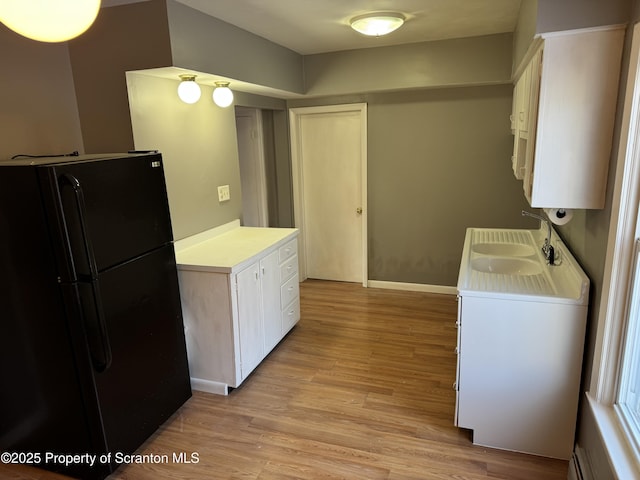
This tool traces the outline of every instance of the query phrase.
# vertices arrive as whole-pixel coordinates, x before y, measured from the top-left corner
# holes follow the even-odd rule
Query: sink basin
[[[523,256],[532,256],[535,252],[534,248],[529,245],[505,243],[480,243],[472,246],[472,249],[475,253],[487,255],[510,256],[522,257]]]
[[[471,266],[474,270],[486,273],[513,275],[535,275],[542,272],[542,266],[537,262],[526,259],[520,258],[490,257],[479,257],[471,260]]]

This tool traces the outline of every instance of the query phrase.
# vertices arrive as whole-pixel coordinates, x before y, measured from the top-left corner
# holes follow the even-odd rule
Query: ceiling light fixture
[[[34,40],[45,42],[61,42],[69,40],[85,32],[94,23],[100,8],[100,0],[1,0],[0,5],[0,21],[12,30],[21,35]]]
[[[402,26],[406,18],[402,14],[393,12],[380,12],[378,13],[371,13],[354,17],[350,22],[352,28],[362,34],[369,36],[380,36],[388,34],[396,30]]]
[[[230,82],[215,82],[216,87],[213,92],[213,99],[214,103],[220,107],[225,108],[231,105],[234,98],[233,93],[229,87]]]
[[[185,103],[189,104],[193,104],[197,102],[201,95],[201,90],[199,85],[195,81],[196,75],[192,74],[182,74],[178,76],[181,80],[181,81],[178,87],[178,95],[181,100]]]

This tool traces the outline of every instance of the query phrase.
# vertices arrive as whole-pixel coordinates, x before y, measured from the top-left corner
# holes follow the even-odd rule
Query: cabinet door
[[[269,352],[279,341],[282,337],[282,326],[280,296],[280,267],[278,261],[278,252],[274,251],[261,261],[262,295],[265,354]]]
[[[512,161],[512,166],[514,174],[517,179],[522,180],[526,178],[527,174],[526,170],[529,162],[527,156],[531,154],[535,128],[535,118],[537,114],[537,94],[538,84],[540,51],[538,51],[532,60],[526,67],[524,71],[518,80],[514,92],[514,114],[515,118],[513,122],[515,126],[514,137],[514,143]]]
[[[262,316],[262,307],[261,300],[262,294],[260,264],[255,263],[237,274],[238,321],[238,328],[240,348],[241,379],[245,379],[264,357],[264,330]]]
[[[540,86],[542,63],[542,49],[539,49],[532,59],[528,67],[530,71],[530,82],[528,102],[529,106],[527,114],[528,119],[527,123],[528,127],[528,141],[522,153],[523,160],[523,189],[527,200],[531,203],[535,164],[538,110]]]

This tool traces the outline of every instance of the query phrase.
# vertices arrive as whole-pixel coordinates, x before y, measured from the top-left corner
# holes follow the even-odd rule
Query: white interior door
[[[330,280],[367,283],[366,228],[366,103],[333,106],[297,108],[291,109],[292,162],[294,181],[294,208],[297,227],[301,228],[301,269],[304,278],[313,278]]]

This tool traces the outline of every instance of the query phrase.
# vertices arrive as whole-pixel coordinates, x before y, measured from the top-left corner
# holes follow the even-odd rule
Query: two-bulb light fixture
[[[370,13],[357,16],[351,19],[350,24],[354,30],[364,35],[376,37],[386,35],[400,28],[405,23],[405,18],[402,14],[394,12],[380,12],[376,13]]]
[[[191,74],[181,74],[179,77],[181,81],[178,87],[178,95],[181,100],[188,104],[196,103],[200,98],[201,92],[200,86],[195,81],[197,75]],[[215,82],[216,86],[212,96],[214,103],[220,107],[225,108],[231,105],[233,101],[233,93],[229,87],[229,82],[220,82]]]
[[[0,0],[0,22],[17,33],[25,37],[42,42],[63,42],[76,37],[85,32],[94,23],[100,8],[101,0]]]

